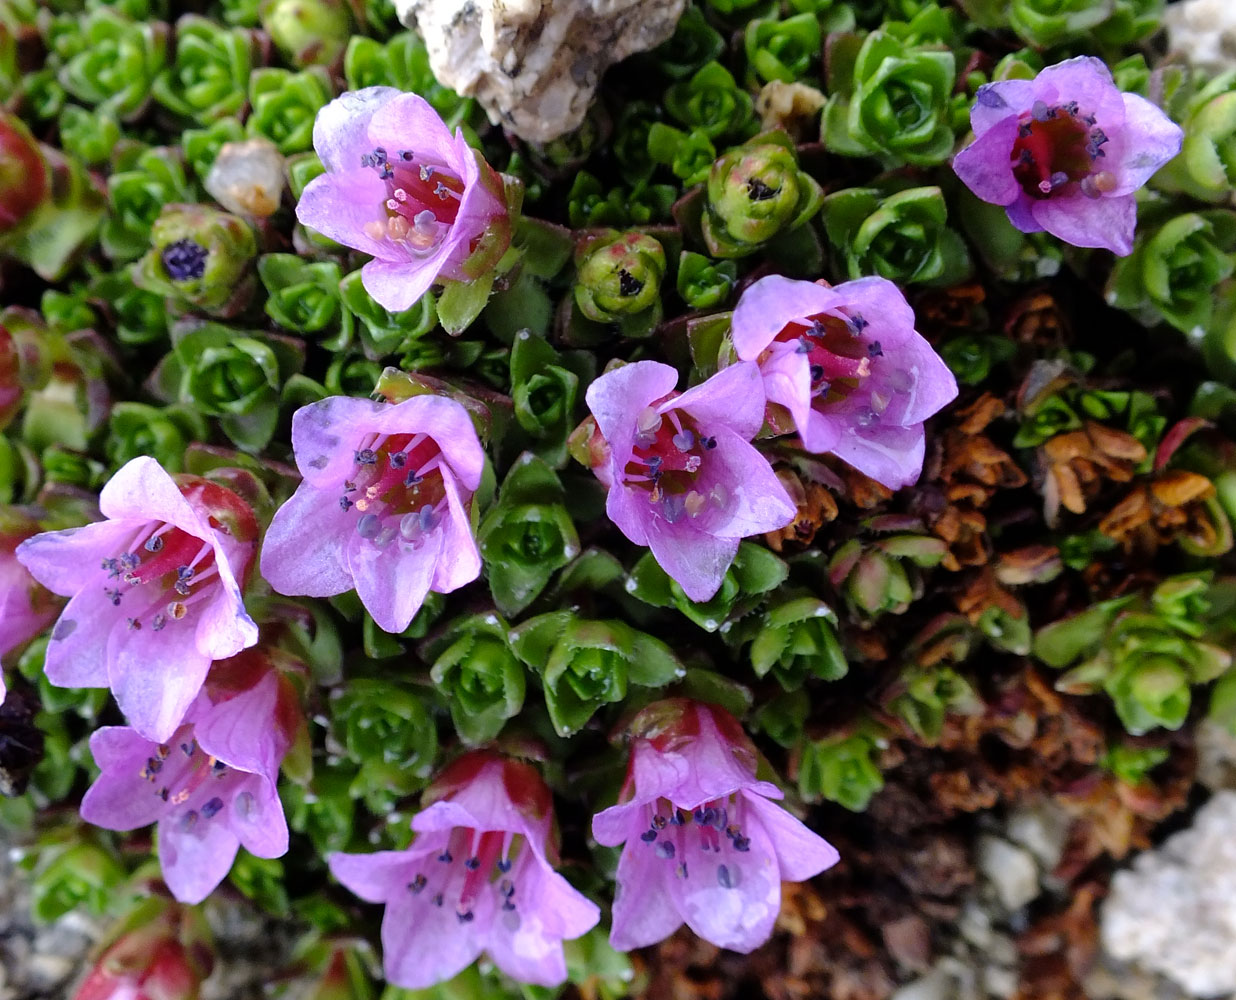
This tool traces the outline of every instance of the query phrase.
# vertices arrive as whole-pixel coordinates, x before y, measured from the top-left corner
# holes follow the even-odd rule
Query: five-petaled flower
[[[467,143],[460,129],[454,135],[424,98],[387,87],[372,87],[340,95],[319,112],[314,129],[314,146],[327,171],[307,185],[296,208],[298,219],[305,225],[345,245],[374,256],[362,269],[363,287],[383,307],[394,312],[411,307],[437,279],[472,281],[494,264],[510,244],[511,226],[501,178]]]
[[[1005,207],[1011,223],[1022,232],[1048,232],[1075,246],[1106,248],[1121,256],[1131,253],[1136,220],[1135,191],[1180,150],[1184,132],[1156,106],[1139,95],[1119,92],[1106,65],[1096,57],[1080,56],[1046,68],[1032,80],[1002,80],[979,87],[970,115],[976,140],[956,155],[952,166],[964,183],[982,200]]]
[[[304,481],[276,514],[266,536],[261,557],[261,573],[276,590],[288,595],[330,596],[354,589],[378,626],[393,634],[407,629],[429,590],[446,594],[476,579],[482,566],[470,519],[471,497],[479,485],[485,456],[468,412],[461,404],[445,397],[425,395],[391,404],[351,397],[330,397],[299,409],[293,417],[292,436],[295,458]]]
[[[834,453],[865,474],[894,490],[917,481],[925,454],[923,422],[957,396],[957,384],[949,369],[914,327],[915,315],[896,285],[884,278],[868,277],[832,286],[768,275],[746,289],[733,313],[732,338],[738,358],[758,363],[768,404],[769,423],[777,429],[795,429],[807,451]]]
[[[91,736],[90,747],[101,774],[85,794],[80,808],[83,820],[111,830],[128,831],[157,822],[159,856],[165,882],[178,901],[197,904],[228,874],[240,844],[257,857],[276,858],[287,852],[288,832],[276,785],[280,763],[292,743],[300,717],[298,704],[288,682],[255,650],[218,664],[182,724],[165,742],[148,740],[129,727],[102,727]],[[217,673],[223,683],[213,685]],[[238,679],[248,684],[236,689]]]
[[[619,863],[610,943],[619,951],[655,944],[675,931],[684,921],[697,934],[719,946],[746,953],[768,940],[780,908],[782,880],[802,881],[834,865],[839,857],[835,849],[770,799],[783,795],[775,785],[756,779],[757,755],[738,722],[721,708],[677,699],[654,703],[636,716],[630,730],[634,740],[621,802],[593,817],[593,835],[604,846],[624,845]]]
[[[391,983],[411,989],[425,988],[458,974],[484,951],[502,971],[521,982],[556,987],[567,978],[562,942],[588,932],[599,920],[599,909],[555,871],[552,802],[549,790],[531,765],[478,750],[461,757],[443,773],[425,795],[430,804],[411,820],[417,837],[407,850],[358,855],[336,853],[327,858],[334,877],[364,900],[386,905],[381,931],[386,977]]]
[[[716,593],[743,537],[778,529],[794,520],[796,509],[765,456],[749,443],[763,424],[765,401],[758,368],[751,364],[735,364],[683,393],[675,392],[679,374],[673,367],[654,361],[639,361],[610,371],[590,384],[585,398],[610,453],[593,471],[608,488],[607,515],[634,544],[649,546],[656,560],[693,601],[706,601]]]
[[[69,687],[110,687],[131,726],[143,736],[160,742],[170,738],[198,693],[212,661],[229,657],[257,641],[257,627],[245,612],[240,587],[253,562],[258,531],[254,514],[240,496],[217,484],[195,476],[171,476],[151,457],[138,457],[125,464],[101,490],[99,506],[106,520],[70,529],[39,534],[18,546],[17,558],[48,590],[72,598],[53,627],[45,661],[45,674],[53,684]]]

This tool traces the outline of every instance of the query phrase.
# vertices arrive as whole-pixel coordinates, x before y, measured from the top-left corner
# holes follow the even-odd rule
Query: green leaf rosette
[[[517,715],[523,706],[526,686],[524,666],[512,651],[508,642],[506,623],[494,613],[484,613],[453,620],[439,633],[421,646],[422,659],[432,663],[430,677],[446,699],[456,731],[466,745],[475,746],[495,739],[508,719]]]
[[[241,111],[247,99],[249,76],[258,56],[258,44],[254,33],[242,28],[226,29],[196,14],[185,14],[175,24],[175,51],[172,63],[157,76],[152,87],[155,101],[173,113],[203,125]]]
[[[804,800],[812,802],[824,799],[834,802],[853,812],[860,812],[866,809],[872,797],[883,788],[884,779],[874,759],[877,748],[877,736],[865,725],[856,732],[818,740],[807,740],[798,748],[797,781],[799,793]]]
[[[510,356],[510,390],[516,422],[529,440],[529,449],[554,468],[560,468],[567,462],[567,437],[575,427],[580,385],[590,382],[595,375],[596,356],[586,351],[557,351],[542,337],[528,330],[523,330],[516,334]]]
[[[577,619],[571,611],[557,611],[531,618],[511,632],[511,644],[519,658],[541,678],[548,714],[557,733],[564,738],[580,730],[600,707],[625,699],[629,685],[661,687],[684,676],[684,667],[664,643],[622,622],[610,620],[602,621]]]
[[[508,616],[518,614],[536,599],[554,574],[579,554],[579,539],[573,522],[564,505],[566,495],[558,476],[542,459],[525,452],[512,466],[498,493],[498,500],[485,515],[478,532],[479,545],[491,592],[499,609]]]
[[[251,110],[246,123],[247,133],[251,136],[263,136],[271,140],[282,154],[287,156],[313,149],[313,127],[318,111],[335,96],[329,74],[323,67],[312,67],[297,73],[275,68],[256,69],[249,77],[248,88]]]
[[[344,307],[341,295],[341,271],[334,261],[309,261],[295,254],[266,254],[259,259],[257,267],[260,279],[268,294],[265,309],[266,314],[285,330],[322,339],[325,347],[336,350],[345,348],[350,341],[353,325],[353,313]]]
[[[127,166],[112,173],[107,180],[109,212],[100,232],[102,249],[112,260],[123,263],[135,260],[148,249],[154,224],[167,204],[189,201],[194,195],[185,174],[179,151],[164,146],[141,151]]]
[[[837,636],[837,615],[823,602],[811,596],[788,596],[740,623],[734,633],[745,643],[750,642],[746,652],[753,670],[761,679],[771,673],[785,691],[796,691],[810,678],[827,681],[840,679],[848,673],[848,665]]]
[[[874,31],[859,42],[857,36],[843,34],[830,42],[827,79],[830,96],[823,112],[822,139],[828,149],[847,156],[877,156],[888,168],[902,165],[933,166],[942,163],[952,153],[955,139],[953,97],[956,70],[954,53],[932,47],[909,45],[886,31]]]

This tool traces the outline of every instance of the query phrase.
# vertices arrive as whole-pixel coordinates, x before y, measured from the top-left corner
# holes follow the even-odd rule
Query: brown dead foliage
[[[1039,458],[1045,473],[1043,488],[1045,520],[1053,526],[1058,522],[1061,507],[1075,514],[1084,514],[1090,502],[1110,483],[1127,483],[1133,479],[1137,465],[1147,458],[1146,449],[1134,436],[1088,420],[1082,429],[1057,435],[1039,447]]]
[[[1213,484],[1204,476],[1184,470],[1166,470],[1150,482],[1139,484],[1101,520],[1098,530],[1121,544],[1125,551],[1137,553],[1146,558],[1154,555],[1158,548],[1182,539],[1205,551],[1213,551],[1223,537],[1205,502],[1216,494]]]

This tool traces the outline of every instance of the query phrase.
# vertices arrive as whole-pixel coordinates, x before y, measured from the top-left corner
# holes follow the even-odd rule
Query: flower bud
[[[573,297],[580,310],[588,319],[601,323],[619,323],[627,336],[646,335],[655,327],[661,316],[660,286],[666,267],[665,253],[660,243],[652,237],[638,232],[620,233],[610,231],[584,238],[576,252],[577,278]]]
[[[188,306],[200,308],[218,315],[229,315],[241,309],[252,292],[253,278],[247,272],[257,250],[253,230],[240,218],[197,204],[165,205],[151,232],[151,247],[133,271],[134,281],[139,287],[175,298]]]
[[[20,119],[6,112],[0,112],[0,240],[16,229],[19,224],[26,220],[45,198],[48,190],[48,171],[38,144]]]
[[[210,973],[213,963],[213,955],[209,932],[202,917],[193,909],[154,899],[147,899],[122,923],[114,940],[102,953],[76,993],[74,1000],[198,1000],[201,984]]]
[[[707,179],[705,208],[702,222],[704,240],[712,257],[737,258],[755,253],[759,246],[781,233],[795,229],[817,213],[824,195],[819,184],[799,168],[793,144],[784,133],[768,132],[730,150],[714,162]]]
[[[258,10],[262,26],[282,53],[296,66],[330,65],[339,57],[348,41],[352,27],[347,4],[342,0],[262,0]]]

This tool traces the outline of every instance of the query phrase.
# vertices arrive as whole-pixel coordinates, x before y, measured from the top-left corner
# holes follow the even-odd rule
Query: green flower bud
[[[329,73],[323,67],[315,66],[297,73],[275,68],[256,69],[249,78],[249,100],[252,108],[246,124],[248,136],[266,136],[284,156],[313,149],[313,125],[318,111],[328,103],[334,95]],[[284,0],[298,4],[302,0]]]
[[[250,71],[257,59],[258,47],[254,33],[241,28],[225,29],[206,19],[193,14],[186,14],[177,20],[174,61],[154,80],[153,93],[156,101],[172,112],[203,125],[240,111],[246,102]]]
[[[242,141],[245,137],[245,130],[239,119],[232,117],[225,117],[211,123],[203,128],[185,130],[182,139],[182,146],[186,162],[200,181],[204,181],[220,151],[225,143]]]
[[[906,668],[883,698],[888,712],[901,719],[922,742],[933,746],[939,741],[945,716],[950,713],[975,714],[982,711],[982,704],[967,681],[951,667],[938,664],[933,666],[913,666]]]
[[[823,113],[822,138],[827,148],[847,156],[877,156],[889,167],[905,164],[930,166],[942,163],[952,152],[955,138],[953,124],[954,53],[907,44],[883,30],[869,34],[859,45],[856,36],[841,36],[830,48],[828,89],[831,95]]]
[[[728,136],[746,137],[754,130],[753,100],[749,94],[738,86],[730,72],[717,62],[709,62],[687,79],[671,85],[665,93],[665,106],[670,115],[688,130],[701,132],[712,139]]]
[[[552,575],[579,554],[579,542],[575,527],[564,505],[565,493],[558,477],[546,463],[530,453],[525,453],[513,465],[500,489],[497,503],[487,512],[478,532],[478,540],[491,591],[500,610],[509,615],[519,614],[541,593]]]
[[[777,80],[789,83],[806,76],[819,57],[821,49],[821,27],[815,13],[806,12],[779,20],[774,18],[752,20],[747,24],[744,34],[744,45],[748,68],[749,83],[753,85]]]
[[[363,352],[370,360],[379,360],[390,355],[408,351],[435,327],[436,321],[435,301],[432,294],[423,295],[412,308],[392,314],[375,302],[363,288],[361,272],[357,270],[344,277],[338,284],[341,300],[348,313],[360,321],[357,327]]]
[[[858,539],[850,539],[835,552],[828,564],[829,579],[839,589],[851,611],[860,618],[871,619],[885,613],[900,614],[907,610],[911,602],[922,593],[922,583],[915,569],[938,565],[948,549],[943,540],[924,535],[895,535],[865,544]]]
[[[1162,318],[1182,332],[1188,333],[1196,328],[1206,329],[1211,325],[1216,303],[1215,288],[1236,269],[1236,214],[1222,209],[1176,216],[1155,229],[1144,229],[1138,234],[1132,255],[1117,260],[1107,287],[1107,300],[1111,304],[1131,312],[1148,326]]]
[[[351,33],[352,24],[348,6],[343,0],[260,0],[259,15],[262,26],[282,53],[297,67],[313,65],[330,66],[343,51]]]
[[[571,611],[559,611],[531,618],[510,633],[510,643],[517,656],[541,677],[546,705],[557,734],[565,738],[580,730],[602,705],[624,700],[629,684],[659,688],[683,676],[685,670],[666,644],[619,621],[591,621],[576,619]]]
[[[784,133],[769,131],[723,154],[713,165],[707,178],[705,206],[702,221],[704,241],[711,255],[720,258],[736,258],[752,255],[764,243],[781,233],[791,231],[805,223],[819,210],[823,196],[821,185],[799,168],[793,144]]]
[[[720,33],[708,23],[703,11],[699,6],[692,4],[686,7],[670,38],[653,50],[652,56],[661,72],[673,79],[679,80],[687,77],[706,64],[719,57],[725,51],[725,41]]]
[[[731,631],[736,621],[752,610],[758,599],[781,584],[788,574],[788,568],[782,560],[758,544],[743,540],[716,594],[706,602],[696,602],[687,597],[679,584],[669,576],[650,553],[646,553],[636,564],[626,582],[626,591],[638,599],[657,607],[674,607],[700,627],[709,632],[720,631],[737,645],[751,640],[751,630],[745,626],[756,617],[739,622],[738,627]]]
[[[334,690],[330,706],[330,737],[357,772],[349,787],[350,795],[362,797],[371,811],[381,814],[389,810],[395,801],[423,787],[432,775],[438,748],[436,729],[422,701],[405,686],[384,680],[351,677],[346,686]]]
[[[166,205],[191,200],[194,195],[185,175],[179,154],[165,146],[142,151],[128,168],[111,174],[107,182],[110,213],[101,230],[101,241],[104,252],[115,261],[123,263],[139,258],[149,247],[153,227]]]
[[[681,253],[676,281],[678,293],[688,306],[697,309],[707,309],[722,306],[728,299],[737,281],[737,265],[731,261],[715,262],[704,256],[690,251],[685,251]]]
[[[825,799],[835,802],[854,812],[860,812],[866,809],[872,797],[884,787],[883,777],[873,758],[877,738],[864,732],[817,741],[808,740],[799,749],[797,782],[800,795],[806,801]]]
[[[103,914],[127,874],[116,858],[101,845],[89,829],[61,828],[46,835],[37,842],[28,857],[27,864],[31,864],[32,913],[40,923],[50,923],[73,910],[83,909],[97,916]]]
[[[295,254],[265,254],[258,260],[258,274],[269,296],[265,306],[265,313],[284,329],[305,335],[326,336],[323,345],[333,350],[343,349],[351,339],[353,314],[344,307],[340,293],[341,277],[340,267],[332,261],[311,262]]]
[[[943,195],[939,187],[919,187],[888,194],[873,188],[857,188],[838,191],[824,198],[821,209],[827,235],[840,269],[852,279],[874,274],[899,283],[929,283],[945,286],[959,283],[968,277],[972,269],[966,244],[957,233],[946,225],[947,211]]]
[[[813,597],[802,597],[783,602],[755,616],[759,628],[754,633],[748,653],[752,667],[758,677],[764,677],[771,671],[785,691],[797,691],[809,677],[830,681],[846,676],[848,665],[836,635],[837,617],[827,605]]]
[[[140,116],[150,99],[153,80],[165,67],[167,55],[168,26],[162,22],[133,21],[105,7],[91,11],[77,26],[79,49],[59,71],[59,79],[67,92],[87,105],[125,120],[131,120]]]
[[[655,238],[636,232],[620,233],[612,230],[586,236],[575,251],[576,280],[573,299],[584,316],[596,323],[618,323],[627,336],[643,336],[652,332],[661,317],[660,284],[666,268],[665,251]]]
[[[194,307],[222,316],[232,315],[243,307],[252,293],[254,283],[249,268],[256,253],[256,242],[252,228],[241,218],[198,204],[172,204],[165,206],[152,227],[150,238],[151,247],[133,269],[133,281],[141,288],[173,298],[190,307]]]
[[[432,662],[431,679],[448,702],[454,727],[464,743],[473,746],[488,742],[498,735],[507,720],[518,714],[523,705],[525,692],[524,667],[508,645],[506,624],[495,614],[479,614],[455,620],[447,625],[445,631],[424,644],[421,651],[422,658]]]
[[[652,161],[667,167],[686,185],[693,185],[705,179],[716,156],[716,150],[711,140],[701,129],[687,133],[660,122],[653,122],[648,129],[647,147],[649,156]]]
[[[304,367],[304,345],[298,340],[257,331],[240,331],[215,323],[181,324],[172,330],[173,349],[156,372],[162,393],[201,414],[219,418],[222,429],[240,448],[257,451],[268,443],[278,422],[280,393],[286,381]]]
[[[109,462],[116,468],[138,456],[147,455],[156,458],[165,469],[172,473],[182,472],[186,447],[192,442],[207,439],[209,432],[205,420],[193,410],[178,405],[161,408],[128,401],[115,403],[110,414],[106,452]]]

